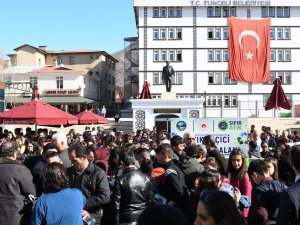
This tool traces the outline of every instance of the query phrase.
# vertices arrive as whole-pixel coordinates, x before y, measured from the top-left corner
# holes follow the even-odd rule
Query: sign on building
[[[247,118],[199,118],[195,119],[191,118],[172,118],[171,121],[171,136],[178,135],[183,137],[184,133],[189,132],[194,132],[196,136],[196,143],[201,144],[204,136],[209,135],[213,135],[215,139],[215,143],[222,154],[229,157],[230,152],[236,148],[240,148],[247,154],[248,150],[247,129]]]

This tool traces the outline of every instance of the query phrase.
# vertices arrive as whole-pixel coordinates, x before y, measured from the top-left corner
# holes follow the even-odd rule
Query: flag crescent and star
[[[243,19],[232,17],[228,17],[229,39],[228,41],[229,45],[229,79],[252,83],[261,83],[268,82],[270,78],[270,18],[266,19],[255,20]]]

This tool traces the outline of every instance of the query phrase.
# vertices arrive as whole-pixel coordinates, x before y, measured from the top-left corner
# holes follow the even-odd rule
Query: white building
[[[197,1],[185,0],[134,0],[134,8],[139,38],[139,92],[141,92],[144,81],[147,80],[151,85],[150,90],[154,98],[160,98],[162,92],[166,91],[161,79],[161,72],[163,67],[168,59],[176,72],[171,92],[176,92],[176,97],[179,99],[204,97],[206,103],[202,115],[206,117],[271,117],[300,116],[298,109],[300,105],[300,19],[300,1],[292,0],[253,0],[249,1],[243,0],[236,1],[230,0],[201,0]],[[246,19],[254,19],[271,17],[271,44],[270,83],[256,84],[233,81],[228,79],[228,32],[227,19],[228,15]],[[276,77],[281,77],[284,91],[292,104],[292,110],[273,110],[265,111],[264,106],[273,87],[273,82]]]

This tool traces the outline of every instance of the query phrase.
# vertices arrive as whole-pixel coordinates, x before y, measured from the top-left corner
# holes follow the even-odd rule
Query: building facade
[[[36,47],[26,44],[14,49],[17,54],[10,54],[11,68],[8,67],[0,72],[4,75],[4,79],[10,79],[11,82],[19,82],[19,80],[30,82],[30,77],[36,77],[36,81],[41,91],[40,94],[45,89],[49,89],[51,85],[47,87],[43,81],[47,82],[47,78],[50,83],[53,81],[53,88],[60,89],[75,89],[80,90],[81,96],[89,99],[89,102],[94,102],[100,105],[105,105],[109,107],[115,107],[115,71],[117,60],[113,57],[104,51],[88,50],[74,50],[48,51],[47,46],[42,46]],[[65,80],[62,88],[59,84],[56,88],[57,81],[57,77],[61,77]],[[39,72],[35,73],[34,74],[34,69]],[[42,69],[47,66],[48,69]],[[7,94],[11,93],[7,90]],[[50,69],[52,67],[57,69]],[[61,76],[57,73],[61,73]]]
[[[300,79],[300,41],[300,1],[287,0],[283,1],[277,0],[256,0],[250,1],[242,0],[238,1],[228,0],[213,0],[209,1],[205,0],[194,1],[188,0],[134,0],[134,9],[139,38],[139,92],[141,92],[143,83],[146,79],[151,85],[150,90],[154,98],[160,98],[165,89],[161,76],[163,66],[168,60],[175,70],[172,90],[178,99],[199,98],[204,97],[203,117],[299,117],[300,97],[300,90],[298,86]],[[266,83],[248,83],[230,80],[228,76],[228,27],[227,22],[228,16],[232,16],[245,19],[252,19],[271,18],[270,65],[270,81]],[[264,107],[273,87],[273,80],[278,77],[282,80],[283,88],[292,106],[292,110],[273,110],[265,111]]]

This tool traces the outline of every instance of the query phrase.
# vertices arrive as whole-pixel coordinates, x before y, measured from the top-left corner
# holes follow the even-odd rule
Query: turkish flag
[[[232,80],[237,80],[245,82],[254,83],[261,83],[268,82],[270,78],[270,22],[271,22],[270,18],[257,20],[241,19],[233,17],[228,17],[229,42],[229,78]]]

